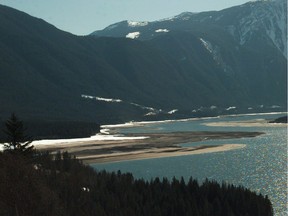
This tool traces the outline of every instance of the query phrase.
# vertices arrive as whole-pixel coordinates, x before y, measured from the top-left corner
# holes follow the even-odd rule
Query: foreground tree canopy
[[[236,187],[232,185],[223,184],[221,185],[216,182],[207,180],[201,185],[195,180],[191,178],[187,183],[183,178],[179,180],[174,178],[170,181],[165,178],[161,180],[158,178],[150,181],[146,181],[139,179],[134,179],[131,174],[109,173],[104,171],[100,172],[95,171],[92,167],[86,166],[76,159],[72,157],[67,153],[59,153],[54,156],[47,154],[38,154],[38,160],[37,164],[28,163],[26,159],[20,156],[6,153],[0,153],[0,215],[84,215],[121,215],[126,216],[133,215],[201,215],[226,216],[241,215],[245,216],[249,215],[258,216],[273,215],[272,207],[268,198],[250,191],[242,187]]]

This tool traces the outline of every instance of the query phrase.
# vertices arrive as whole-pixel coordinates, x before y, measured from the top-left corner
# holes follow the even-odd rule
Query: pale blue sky
[[[58,28],[78,35],[85,35],[97,30],[102,29],[113,23],[125,20],[142,21],[152,21],[177,15],[184,11],[194,12],[198,12],[214,10],[220,10],[229,7],[242,4],[249,0],[168,0],[170,1],[164,0],[0,0],[0,4],[12,7],[25,12],[33,16],[44,19],[46,21],[54,25]]]

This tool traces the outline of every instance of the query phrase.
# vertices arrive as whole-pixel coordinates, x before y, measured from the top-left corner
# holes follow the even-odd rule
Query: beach
[[[41,150],[47,150],[55,153],[58,151],[66,151],[80,159],[87,164],[102,163],[123,161],[130,160],[144,159],[166,157],[170,157],[186,155],[199,154],[226,151],[238,149],[245,147],[245,143],[214,145],[209,145],[201,144],[191,147],[184,147],[179,144],[198,142],[207,140],[234,139],[246,137],[254,137],[263,134],[259,132],[203,132],[184,132],[132,134],[112,135],[97,135],[89,138],[85,138],[61,140],[46,140],[32,142],[36,149]]]

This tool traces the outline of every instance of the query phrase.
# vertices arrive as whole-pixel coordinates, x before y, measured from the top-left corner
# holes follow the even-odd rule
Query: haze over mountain
[[[117,122],[158,116],[181,117],[211,113],[236,112],[242,112],[266,108],[286,109],[287,54],[287,3],[283,0],[274,1],[257,1],[220,11],[207,12],[194,14],[187,12],[172,18],[148,23],[125,21],[111,25],[103,30],[84,37],[78,37],[58,29],[46,22],[5,6],[0,6],[0,119],[14,111],[28,119],[80,120],[106,122]]]

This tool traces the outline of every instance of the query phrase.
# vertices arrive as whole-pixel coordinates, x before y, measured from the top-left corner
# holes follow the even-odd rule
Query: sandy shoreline
[[[258,132],[175,132],[171,133],[165,133],[129,134],[129,139],[125,139],[125,136],[121,137],[124,139],[114,139],[109,140],[109,138],[100,140],[74,140],[73,142],[69,142],[69,140],[63,141],[59,143],[47,143],[45,146],[45,140],[39,145],[35,145],[36,148],[40,150],[46,150],[54,152],[61,151],[67,151],[83,161],[85,164],[114,162],[119,161],[143,159],[178,156],[184,155],[210,153],[244,148],[246,144],[236,144],[212,145],[207,146],[205,143],[190,147],[181,147],[180,144],[209,140],[226,139],[232,139],[246,137],[254,137],[263,134]]]
[[[89,164],[104,163],[115,162],[145,159],[159,158],[168,157],[172,157],[188,155],[202,154],[207,153],[211,153],[227,151],[239,149],[243,148],[247,145],[243,144],[223,144],[225,145],[209,146],[188,147],[182,148],[174,148],[156,149],[152,149],[148,151],[138,151],[123,153],[118,153],[102,155],[81,156],[78,158]]]

